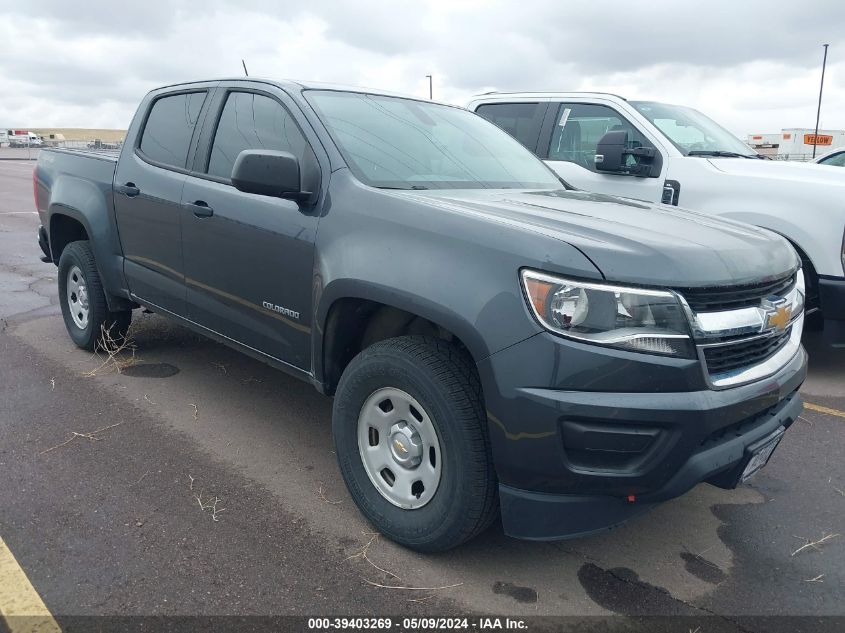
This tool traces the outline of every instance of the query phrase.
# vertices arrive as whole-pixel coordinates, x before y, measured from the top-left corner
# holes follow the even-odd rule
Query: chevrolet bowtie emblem
[[[397,440],[394,440],[394,445],[397,450],[404,454],[408,452],[407,450],[401,442]]]
[[[792,306],[780,306],[773,312],[769,313],[767,321],[767,328],[780,330],[781,331],[785,330],[790,321],[792,310]]]

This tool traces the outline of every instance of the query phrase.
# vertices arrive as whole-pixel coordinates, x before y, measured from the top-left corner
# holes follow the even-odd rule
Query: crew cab
[[[816,326],[823,326],[826,339],[837,344],[845,343],[845,180],[839,172],[806,164],[767,160],[715,122],[693,108],[648,101],[631,101],[613,94],[573,92],[542,93],[490,93],[473,98],[467,107],[506,130],[542,159],[568,183],[580,189],[682,207],[768,228],[788,238],[801,256],[807,284],[807,311]]]
[[[186,83],[154,90],[142,100],[120,152],[43,149],[33,175],[43,260],[56,263],[62,316],[72,341],[87,351],[127,336],[133,310],[141,306],[283,370],[333,397],[332,429],[339,468],[356,505],[382,534],[419,551],[442,551],[471,539],[500,515],[506,534],[531,540],[571,537],[611,527],[703,482],[734,488],[764,465],[803,407],[797,390],[806,376],[806,355],[801,345],[805,290],[800,258],[785,239],[767,230],[669,207],[569,189],[549,168],[497,126],[461,108],[373,91],[305,83],[241,78]]]

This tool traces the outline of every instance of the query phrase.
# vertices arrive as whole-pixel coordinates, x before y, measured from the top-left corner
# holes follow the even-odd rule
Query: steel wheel
[[[66,289],[67,302],[72,319],[76,326],[84,331],[87,327],[89,322],[89,304],[88,289],[86,281],[79,267],[74,265],[68,270]]]
[[[367,475],[380,494],[392,504],[405,509],[417,509],[426,505],[433,497],[440,483],[442,458],[439,438],[430,418],[421,405],[408,393],[396,388],[383,388],[374,392],[365,402],[359,414],[357,435],[359,452]]]

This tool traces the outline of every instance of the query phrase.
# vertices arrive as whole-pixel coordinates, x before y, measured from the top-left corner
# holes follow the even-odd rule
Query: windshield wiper
[[[748,155],[730,151],[712,150],[692,150],[687,153],[687,156],[699,156],[722,157],[744,158],[751,159],[764,158],[758,154]]]

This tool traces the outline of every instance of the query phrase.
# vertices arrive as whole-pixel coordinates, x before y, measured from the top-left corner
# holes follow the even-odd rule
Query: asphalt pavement
[[[335,463],[330,430],[331,401],[307,385],[155,315],[136,312],[132,333],[137,364],[119,373],[113,364],[75,348],[65,333],[57,302],[55,266],[39,262],[29,161],[0,161],[0,534],[51,613],[67,624],[76,616],[127,615],[438,615],[474,613],[522,616],[682,616],[707,622],[703,630],[798,630],[796,622],[765,616],[845,616],[845,349],[828,348],[815,336],[805,341],[811,356],[810,376],[802,391],[810,407],[790,430],[766,468],[740,489],[726,491],[703,485],[624,526],[596,537],[553,543],[520,542],[505,537],[498,524],[472,543],[443,555],[418,555],[374,535],[348,496]],[[794,551],[828,536],[824,543]]]

